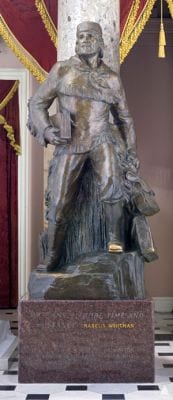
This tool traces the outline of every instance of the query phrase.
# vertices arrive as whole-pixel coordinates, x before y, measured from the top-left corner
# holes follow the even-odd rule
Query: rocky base
[[[121,253],[114,254],[103,252],[92,255],[87,255],[77,259],[72,265],[67,265],[61,268],[60,272],[41,272],[35,271],[31,273],[29,284],[29,298],[34,299],[85,300],[141,299],[145,298],[144,277],[144,262],[137,252]]]

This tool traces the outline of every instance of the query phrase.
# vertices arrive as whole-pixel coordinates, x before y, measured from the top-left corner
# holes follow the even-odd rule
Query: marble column
[[[119,0],[72,0],[58,0],[58,60],[63,60],[67,59],[74,54],[76,35],[76,28],[79,23],[83,21],[93,21],[98,23],[101,25],[103,32],[103,36],[105,44],[104,57],[105,62],[115,70],[119,69]]]

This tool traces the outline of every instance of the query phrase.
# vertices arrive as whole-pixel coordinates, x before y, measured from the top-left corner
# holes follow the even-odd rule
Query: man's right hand
[[[61,131],[57,128],[53,127],[47,127],[44,132],[44,137],[47,143],[54,145],[62,144],[66,144],[67,142],[67,140],[62,138],[59,136],[60,132]]]

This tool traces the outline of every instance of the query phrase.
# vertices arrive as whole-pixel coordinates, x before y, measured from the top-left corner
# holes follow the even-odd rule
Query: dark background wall
[[[173,21],[169,18],[164,19],[165,25],[167,43],[165,60],[157,58],[160,22],[159,17],[160,8],[155,6],[152,17],[129,55],[121,67],[121,75],[126,92],[129,107],[135,123],[137,137],[138,153],[141,163],[141,174],[148,182],[154,190],[161,210],[159,214],[150,218],[150,224],[159,256],[159,260],[147,265],[145,270],[146,274],[146,284],[148,291],[151,296],[173,296]],[[169,16],[167,9],[165,9],[165,17]]]

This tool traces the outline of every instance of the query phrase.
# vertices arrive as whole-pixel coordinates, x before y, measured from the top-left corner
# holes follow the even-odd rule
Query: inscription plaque
[[[153,321],[153,309],[151,300],[147,300],[101,301],[84,301],[34,300],[21,300],[19,310],[19,333],[20,337],[19,344],[19,382],[55,382],[59,383],[68,382],[78,383],[95,382],[154,382],[154,342]]]

